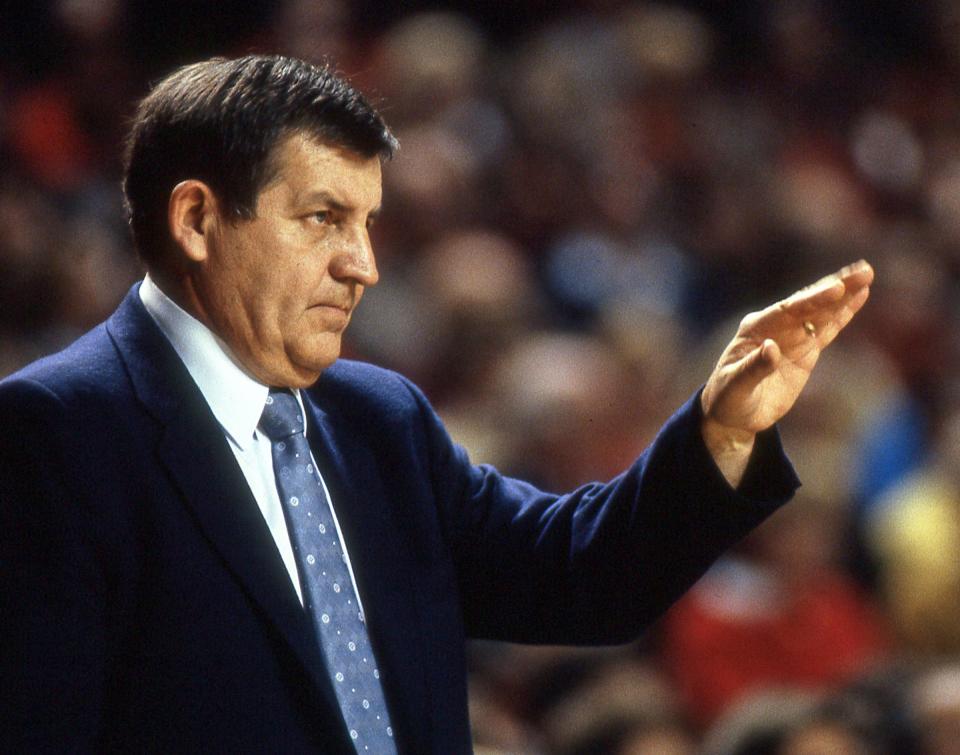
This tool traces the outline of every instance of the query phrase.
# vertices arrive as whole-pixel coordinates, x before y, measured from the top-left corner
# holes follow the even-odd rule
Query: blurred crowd
[[[7,7],[0,22],[0,376],[65,344],[106,316],[141,273],[124,226],[118,161],[125,117],[151,81],[177,65],[214,54],[279,52],[333,64],[379,103],[402,145],[385,172],[385,207],[374,233],[382,282],[368,294],[348,333],[347,354],[397,369],[421,384],[470,457],[557,491],[617,473],[649,443],[661,422],[699,386],[742,315],[863,256],[878,272],[870,304],[826,356],[781,433],[805,484],[794,501],[727,557],[636,644],[625,648],[580,650],[477,643],[471,651],[471,706],[478,753],[782,755],[960,753],[960,355],[957,325],[960,278],[960,4],[951,0],[860,3],[849,0],[490,2],[381,3],[340,0],[227,1],[54,0]]]

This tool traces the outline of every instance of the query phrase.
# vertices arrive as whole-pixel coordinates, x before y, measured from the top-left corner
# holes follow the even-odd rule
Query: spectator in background
[[[801,506],[781,511],[713,570],[667,615],[662,627],[662,650],[667,664],[689,709],[701,725],[709,724],[736,702],[767,687],[787,687],[813,691],[836,690],[882,661],[889,645],[881,617],[838,566],[838,526],[831,508],[800,493]]]
[[[960,751],[960,667],[955,662],[933,666],[920,672],[913,681],[908,697],[908,709],[920,743],[918,751],[922,755],[958,755]]]
[[[960,546],[960,412],[956,408],[941,418],[929,461],[904,480],[888,489],[868,513],[865,524],[867,541],[878,568],[878,588],[902,648],[921,657],[955,656],[960,654],[960,573],[955,556]]]
[[[772,688],[745,699],[726,714],[706,733],[700,751],[701,755],[914,755],[916,744],[913,730],[903,728],[897,710],[884,707],[884,701],[869,690],[848,689],[827,696],[789,688]]]

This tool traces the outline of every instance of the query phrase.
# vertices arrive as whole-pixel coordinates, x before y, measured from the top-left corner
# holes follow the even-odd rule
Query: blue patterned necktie
[[[314,465],[305,435],[303,418],[298,400],[287,390],[271,389],[258,428],[270,439],[275,476],[298,568],[305,609],[311,617],[350,737],[358,753],[391,754],[396,750],[378,670],[338,533],[320,476]]]

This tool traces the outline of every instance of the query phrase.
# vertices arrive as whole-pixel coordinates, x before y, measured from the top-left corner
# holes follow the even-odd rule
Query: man
[[[417,389],[395,373],[338,359],[342,334],[366,287],[378,282],[368,229],[381,203],[381,160],[396,146],[382,119],[356,92],[329,72],[292,59],[254,56],[189,65],[160,82],[138,108],[127,147],[125,189],[135,243],[148,272],[108,321],[63,351],[0,382],[0,559],[3,741],[7,750],[52,751],[469,752],[464,649],[466,636],[529,642],[607,643],[629,641],[697,579],[718,555],[791,496],[797,483],[771,426],[792,406],[822,350],[865,302],[873,271],[862,262],[744,320],[705,387],[667,423],[647,453],[615,480],[555,497],[467,461]]]

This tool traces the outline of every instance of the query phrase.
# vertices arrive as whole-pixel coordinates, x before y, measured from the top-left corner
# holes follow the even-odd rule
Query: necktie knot
[[[288,389],[271,389],[265,403],[258,427],[271,441],[279,441],[304,431],[303,418],[299,403],[296,398]]]

